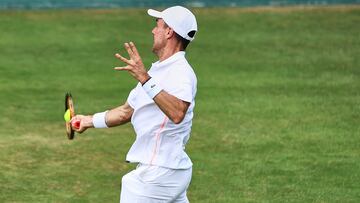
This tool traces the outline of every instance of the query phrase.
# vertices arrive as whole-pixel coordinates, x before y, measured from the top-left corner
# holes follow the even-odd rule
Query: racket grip
[[[72,122],[72,126],[77,129],[81,128],[80,127],[80,121],[74,121],[76,122]]]

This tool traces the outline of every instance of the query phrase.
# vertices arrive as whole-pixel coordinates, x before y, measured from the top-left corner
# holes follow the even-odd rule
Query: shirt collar
[[[158,61],[154,63],[152,63],[152,66],[157,68],[161,68],[162,67],[167,66],[172,63],[180,59],[185,57],[185,53],[184,51],[180,51],[178,52],[177,52],[168,58],[163,61]]]

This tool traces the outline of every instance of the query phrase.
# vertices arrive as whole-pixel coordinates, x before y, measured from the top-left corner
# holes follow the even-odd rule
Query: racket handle
[[[81,128],[80,127],[80,121],[74,121],[76,122],[72,122],[72,126],[77,129]]]

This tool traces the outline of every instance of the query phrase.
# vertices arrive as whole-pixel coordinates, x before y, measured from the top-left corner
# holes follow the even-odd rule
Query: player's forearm
[[[131,115],[132,117],[133,109],[127,104],[129,103],[125,103],[125,104],[121,106],[106,112],[102,112],[92,115],[86,115],[88,116],[81,115],[77,115],[73,117],[71,121],[73,129],[79,133],[83,133],[86,129],[95,127],[97,128],[101,128],[112,127],[127,123],[131,120]],[[73,123],[77,123],[75,122],[80,122],[79,127],[74,127]]]
[[[127,104],[120,106],[111,110],[106,113],[106,124],[108,127],[112,127],[124,124],[130,121],[132,116],[133,110],[130,106],[130,109],[129,106],[124,106],[129,104]]]
[[[169,94],[163,90],[153,98],[155,102],[162,111],[168,116],[170,120],[177,124],[181,122],[184,118],[189,105],[189,103],[181,100],[174,96]]]

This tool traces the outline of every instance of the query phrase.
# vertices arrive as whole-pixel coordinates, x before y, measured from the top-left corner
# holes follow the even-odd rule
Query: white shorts
[[[186,191],[190,183],[191,179],[192,172],[192,168],[186,169],[172,169],[155,166],[145,165],[139,164],[136,169],[123,176],[121,188],[120,203],[187,203],[189,202],[186,195]]]

